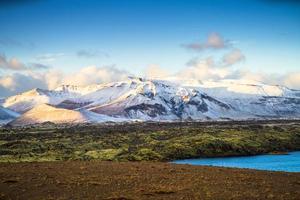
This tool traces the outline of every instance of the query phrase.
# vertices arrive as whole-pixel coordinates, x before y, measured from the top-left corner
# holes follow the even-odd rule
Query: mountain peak
[[[30,96],[41,95],[48,91],[48,90],[43,89],[39,88],[34,88],[30,90],[17,95],[15,96]]]
[[[145,79],[140,77],[134,76],[128,76],[128,79],[131,80],[142,81],[140,82],[147,80]]]

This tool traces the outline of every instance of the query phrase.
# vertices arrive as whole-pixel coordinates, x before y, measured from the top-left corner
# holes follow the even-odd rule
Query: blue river
[[[294,172],[300,172],[300,151],[295,152],[290,152],[286,155],[274,155],[270,154],[266,155],[248,156],[239,157],[205,158],[193,159],[177,160],[172,163],[181,164],[199,165],[212,166],[230,167],[241,168],[245,168],[261,170],[277,171]]]

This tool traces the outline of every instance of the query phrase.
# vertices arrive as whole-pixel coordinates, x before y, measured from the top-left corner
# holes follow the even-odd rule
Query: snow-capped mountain
[[[54,90],[50,90],[34,89],[24,93],[5,99],[2,106],[20,113],[26,112],[42,104],[48,104],[58,108],[89,113],[121,118],[147,120],[194,120],[217,119],[242,119],[265,118],[300,118],[300,91],[287,88],[283,86],[273,86],[251,81],[232,80],[212,81],[187,80],[175,78],[169,78],[165,80],[151,80],[139,78],[128,78],[128,80],[113,83],[84,86],[78,86],[64,85]],[[39,108],[39,112],[44,109]]]

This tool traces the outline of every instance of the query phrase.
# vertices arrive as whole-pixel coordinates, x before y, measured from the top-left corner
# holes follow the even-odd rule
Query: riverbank
[[[187,159],[174,161],[173,163],[180,164],[186,164],[204,166],[208,166],[229,167],[238,168],[253,169],[260,170],[277,171],[292,172],[296,172],[300,173],[300,150],[295,152],[291,152],[283,154],[270,154],[251,156],[224,157],[214,158]]]
[[[182,165],[157,162],[129,162],[71,161],[58,162],[22,163],[0,163],[0,199],[114,199],[124,200],[129,199],[202,199],[206,200],[215,199],[231,199],[236,200],[259,199],[298,199],[300,195],[300,173],[291,173],[260,171],[252,170]]]

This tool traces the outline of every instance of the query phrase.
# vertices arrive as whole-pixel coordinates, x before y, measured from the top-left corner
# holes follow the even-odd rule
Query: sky
[[[167,76],[175,76],[205,80],[234,79],[252,79],[270,84],[276,84],[285,85],[292,88],[300,89],[300,1],[294,0],[139,0],[0,0],[0,97],[4,97],[22,92],[35,87],[47,88],[52,89],[61,84],[69,84],[82,85],[120,80],[130,75],[154,78],[163,78]]]

